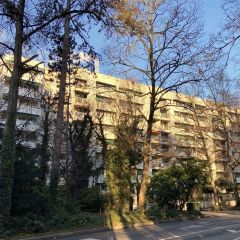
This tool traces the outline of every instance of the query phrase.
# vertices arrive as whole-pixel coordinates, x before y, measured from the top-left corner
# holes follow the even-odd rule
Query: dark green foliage
[[[15,133],[14,128],[15,130],[16,113],[13,112],[8,114],[8,127],[4,132],[2,140],[2,145],[0,155],[0,226],[3,225],[8,222],[10,216],[11,206],[12,193],[13,181],[14,172],[15,150]]]
[[[44,222],[44,218],[41,216],[34,214],[29,213],[24,216],[18,217],[12,217],[11,221],[8,227],[8,228],[13,229],[14,232],[30,233],[34,233],[43,232],[47,230],[46,226]]]
[[[153,176],[149,185],[147,194],[149,202],[151,203],[153,207],[162,208],[182,210],[185,204],[189,199],[194,190],[201,187],[205,184],[207,179],[206,174],[203,169],[204,169],[203,165],[199,163],[198,159],[193,158],[182,161],[180,161],[178,165],[175,164],[171,167],[165,170],[162,170],[157,174]]]
[[[148,209],[147,214],[148,215],[152,218],[157,219],[162,219],[177,218],[179,215],[179,211],[176,209],[175,208],[171,209],[165,208],[164,210],[163,208],[161,209],[157,206],[150,206],[152,207]]]
[[[89,188],[85,189],[80,192],[77,200],[76,201],[76,208],[84,212],[99,212],[99,211],[104,209],[104,205],[106,201],[106,195],[102,194],[100,194],[100,190],[99,187],[92,187],[94,188]]]
[[[105,218],[103,215],[86,212],[77,212],[72,215],[64,211],[59,211],[53,216],[46,218],[40,216],[35,214],[27,214],[21,217],[13,217],[11,221],[7,227],[8,230],[3,231],[0,235],[2,236],[7,235],[12,235],[18,233],[37,233],[50,231],[55,230],[63,230],[79,228],[83,229],[87,228],[98,227],[105,227]]]
[[[80,190],[85,189],[88,187],[89,176],[90,177],[92,173],[92,161],[90,160],[90,156],[89,152],[90,146],[93,130],[93,122],[91,116],[87,113],[82,121],[78,120],[71,123],[69,129],[69,137],[71,153],[71,160],[72,158],[71,164],[64,174],[65,174],[66,184],[69,200],[69,208],[73,208],[74,204],[80,193]]]
[[[228,178],[218,178],[215,182],[216,186],[220,188],[228,190],[226,191],[228,192],[233,192],[233,187],[234,189],[233,184],[233,182]]]
[[[131,176],[129,160],[124,153],[124,152],[117,148],[115,148],[111,150],[110,149],[107,158],[106,164],[106,168],[107,188],[109,192],[109,208],[117,211],[122,212],[128,211],[130,202],[130,184]]]
[[[16,156],[14,178],[13,183],[12,206],[12,215],[24,216],[27,213],[32,213],[37,214],[40,216],[47,213],[47,200],[46,196],[47,194],[47,190],[45,186],[42,186],[40,177],[41,175],[41,170],[39,167],[37,159],[38,153],[38,149],[31,149],[26,147],[19,144],[16,148]]]
[[[131,193],[133,193],[135,188],[131,182],[131,177],[132,175],[131,168],[136,166],[142,159],[142,147],[139,143],[141,139],[138,128],[139,120],[136,118],[129,118],[127,119],[123,119],[117,127],[115,131],[116,137],[114,147],[110,150],[108,152],[106,163],[106,168],[107,186],[109,193],[109,205],[110,209],[116,210],[120,212],[128,212],[131,207]]]

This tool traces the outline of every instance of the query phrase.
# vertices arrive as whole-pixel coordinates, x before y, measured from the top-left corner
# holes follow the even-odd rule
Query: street
[[[156,225],[152,225],[133,229],[132,228],[110,232],[106,232],[90,234],[87,234],[79,236],[59,238],[57,239],[68,240],[134,240],[144,240],[148,239],[155,240],[193,240],[198,239],[221,240],[240,240],[240,211],[229,211],[227,212],[223,212],[217,213],[209,212],[205,213],[207,217],[196,220],[178,221],[165,223],[161,223]]]

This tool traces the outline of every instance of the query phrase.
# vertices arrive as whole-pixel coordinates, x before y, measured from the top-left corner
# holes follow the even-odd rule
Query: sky
[[[222,0],[202,0],[203,5],[202,6],[203,16],[204,30],[206,37],[207,38],[209,34],[216,32],[219,28],[221,22],[224,18],[223,12],[221,8],[221,6]],[[94,31],[91,33],[90,38],[92,44],[95,48],[96,52],[101,53],[106,44],[107,41],[103,33],[98,33],[94,28]],[[100,63],[100,72],[105,73],[107,72],[107,69],[105,65],[104,67],[104,63]]]
[[[221,0],[203,0],[203,20],[206,33],[210,34],[211,33],[213,32],[217,29],[224,17],[221,7]]]

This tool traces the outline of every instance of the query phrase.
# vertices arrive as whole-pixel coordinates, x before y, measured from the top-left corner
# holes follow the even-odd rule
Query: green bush
[[[40,233],[49,231],[60,230],[74,229],[76,228],[83,229],[97,227],[105,227],[105,218],[103,215],[86,212],[81,212],[71,215],[63,210],[55,214],[55,215],[44,218],[40,216],[33,214],[28,214],[22,217],[12,217],[11,221],[8,226],[0,232],[0,236],[5,236],[22,233],[24,234],[35,233]]]
[[[203,165],[199,164],[197,160],[193,158],[177,163],[179,165],[174,165],[168,169],[162,170],[157,174],[153,176],[150,183],[148,187],[147,197],[149,202],[153,208],[162,209],[176,209],[181,212],[185,204],[189,199],[194,189],[201,188],[205,184],[207,179],[206,174],[203,170]]]
[[[38,216],[34,214],[28,214],[22,217],[14,217],[12,218],[10,223],[9,226],[6,227],[6,229],[12,229],[13,232],[33,233],[37,233],[47,231],[48,229],[47,225],[42,217]]]
[[[83,212],[74,215],[70,217],[67,223],[69,227],[84,227],[82,228],[97,227],[104,226],[104,221],[105,223],[103,216],[99,215],[100,214],[95,214],[87,212]]]
[[[163,219],[176,218],[180,216],[180,212],[176,209],[170,209],[164,208],[166,209],[161,208],[154,206],[156,207],[152,207],[147,211],[147,215],[151,218],[158,219]]]
[[[77,200],[75,208],[82,211],[83,212],[91,212],[95,213],[100,211],[100,207],[102,211],[103,211],[105,203],[106,203],[106,197],[103,193],[100,197],[100,192],[98,187],[93,187],[95,188],[88,188],[84,190],[82,190]]]
[[[58,210],[58,212],[54,214],[54,215],[49,218],[50,219],[46,221],[50,229],[62,229],[68,227],[67,223],[69,218],[69,216],[66,211],[62,210]]]

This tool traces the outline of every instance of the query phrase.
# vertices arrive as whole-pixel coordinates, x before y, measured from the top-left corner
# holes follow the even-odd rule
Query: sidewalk
[[[29,237],[23,238],[18,239],[20,240],[49,240],[58,239],[66,237],[73,237],[75,236],[88,234],[95,233],[99,233],[112,231],[108,228],[93,228],[95,229],[82,230],[76,231],[72,231],[59,233],[55,233],[46,235],[47,234],[40,236]]]
[[[229,218],[234,217],[234,218],[239,217],[240,219],[240,210],[225,210],[223,211],[202,211],[202,214],[206,217],[231,217]]]

